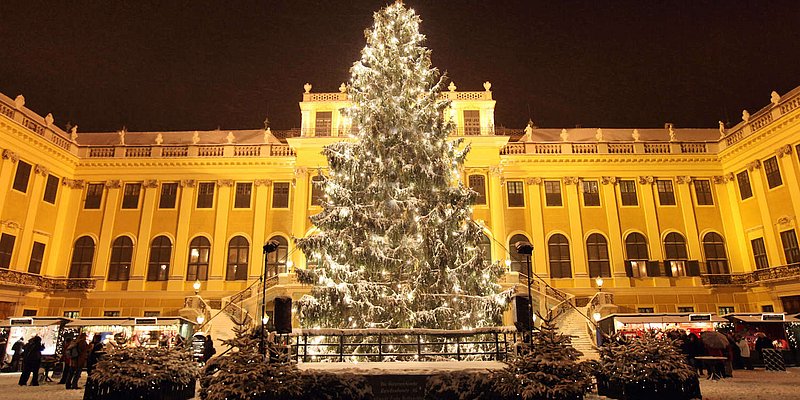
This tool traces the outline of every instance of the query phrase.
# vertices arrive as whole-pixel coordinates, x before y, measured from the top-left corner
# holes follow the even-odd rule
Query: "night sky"
[[[51,111],[60,127],[68,121],[80,125],[79,131],[113,131],[125,126],[131,131],[228,129],[259,128],[267,114],[274,130],[300,126],[299,107],[303,83],[312,82],[315,92],[336,92],[365,43],[363,32],[372,22],[372,13],[386,1],[58,1],[4,0],[0,8],[0,92],[12,97],[24,93],[28,107],[43,115]],[[768,103],[771,90],[784,93],[800,84],[800,1],[699,1],[536,1],[408,0],[407,4],[421,15],[435,65],[452,77],[460,90],[482,90],[482,81],[491,80],[496,104],[496,125],[521,128],[531,116],[539,127],[662,127],[666,121],[678,127],[716,127],[719,119],[737,123],[744,107],[753,112]]]

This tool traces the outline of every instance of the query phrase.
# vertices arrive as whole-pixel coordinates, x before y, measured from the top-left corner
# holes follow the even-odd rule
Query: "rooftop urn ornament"
[[[45,118],[45,122],[47,127],[48,127],[52,126],[54,119],[53,115],[50,113],[48,113]]]
[[[233,144],[235,139],[235,137],[232,131],[229,131],[228,135],[226,136],[227,144]]]
[[[602,128],[598,128],[596,131],[595,138],[597,141],[602,141],[604,140]]]
[[[749,122],[750,116],[750,114],[746,109],[742,111],[742,119],[745,123]]]
[[[74,142],[76,142],[78,137],[77,130],[78,126],[77,125],[73,125],[70,130],[69,132],[70,134],[70,139]]]
[[[449,91],[451,92],[455,92],[457,88],[453,81],[451,81],[448,87]]]
[[[345,83],[344,82],[340,85],[339,89],[340,93],[345,93],[347,91],[347,87]]]
[[[194,131],[192,138],[192,144],[196,145],[197,144],[200,142],[200,138],[199,133],[198,131]]]
[[[724,138],[726,133],[726,129],[725,125],[723,121],[718,121],[719,127],[720,138]]]
[[[632,135],[632,139],[633,137],[634,142],[639,142],[641,136],[638,130],[639,129],[634,129]]]
[[[563,142],[567,142],[569,139],[569,135],[567,131],[567,130],[562,128],[560,135],[560,137]]]
[[[306,93],[310,93],[312,86],[309,82],[305,83],[303,87],[305,92]]]
[[[24,96],[20,94],[14,100],[15,107],[18,109],[21,109],[25,104],[25,100]]]
[[[163,135],[161,133],[157,133],[159,134],[156,136],[155,142],[157,145],[161,145],[163,142]]]
[[[492,86],[491,82],[487,81],[486,80],[483,84],[483,86],[486,92],[489,92]]]
[[[119,145],[125,145],[125,140],[126,130],[123,128],[122,130],[118,131],[119,141]]]
[[[772,91],[771,94],[771,102],[773,105],[777,105],[780,101],[781,97],[776,91]]]

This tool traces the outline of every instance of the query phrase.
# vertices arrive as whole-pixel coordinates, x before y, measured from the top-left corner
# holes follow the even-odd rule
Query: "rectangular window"
[[[198,184],[198,190],[196,208],[212,208],[213,206],[215,183],[213,182],[203,182]]]
[[[84,205],[84,209],[100,209],[103,193],[104,187],[104,183],[91,183],[87,185],[85,201]]]
[[[34,274],[40,274],[45,250],[45,244],[38,242],[34,241],[29,264],[28,272]]]
[[[782,179],[778,165],[777,158],[773,156],[763,162],[764,169],[766,176],[769,189],[782,185]]]
[[[720,306],[718,309],[718,314],[721,315],[731,314],[735,312],[735,310],[733,306]]]
[[[331,136],[332,124],[332,112],[328,111],[324,112],[320,112],[316,112],[315,129],[315,136]]]
[[[16,237],[12,235],[3,233],[0,237],[0,268],[10,268],[13,251],[14,246]]]
[[[32,317],[37,315],[38,311],[34,309],[25,309],[24,308],[22,317]]]
[[[16,172],[13,183],[13,189],[26,194],[32,166],[32,165],[20,160],[17,163],[17,167]]]
[[[694,180],[693,183],[694,185],[697,202],[698,205],[714,205],[713,196],[711,190],[711,184],[709,180]]]
[[[53,204],[55,204],[58,189],[59,181],[57,177],[52,175],[48,175],[46,184],[44,192],[43,201]]]
[[[648,276],[647,271],[647,261],[643,260],[630,260],[626,261],[630,266],[630,271],[627,271],[626,267],[626,272],[629,277],[639,278],[643,278]]]
[[[783,247],[787,265],[788,264],[800,263],[800,248],[798,248],[798,242],[794,228],[780,233],[781,240]]]
[[[63,317],[72,319],[79,318],[80,316],[80,311],[64,311],[63,313]]]
[[[678,306],[677,308],[677,312],[680,313],[692,313],[695,311],[693,306]]]
[[[120,311],[104,311],[103,314],[104,317],[119,317],[120,315]]]
[[[768,256],[765,247],[764,238],[757,238],[750,241],[754,257],[755,264],[757,269],[763,269],[769,267]]]
[[[583,194],[584,206],[600,206],[600,201],[598,183],[597,181],[583,181],[582,184]]]
[[[638,309],[638,313],[654,313],[654,308],[652,307],[639,307]]]
[[[171,183],[162,183],[159,204],[159,209],[175,209],[176,204],[178,185],[177,181]]]
[[[311,178],[311,206],[320,206],[324,202],[325,190],[324,185],[325,180],[323,176],[318,175]]]
[[[563,206],[561,192],[560,181],[544,181],[546,205],[549,206]]]
[[[636,189],[636,182],[633,180],[620,180],[619,184],[622,206],[638,206],[638,199]]]
[[[508,207],[524,207],[524,185],[522,181],[506,181]]]
[[[486,192],[485,177],[482,175],[470,175],[468,178],[468,184],[471,189],[477,193],[477,194],[474,200],[474,204],[479,205],[483,205],[487,204],[486,196]]]
[[[273,182],[273,189],[272,208],[289,208],[289,198],[290,184],[287,182]]]
[[[741,199],[744,200],[752,197],[752,191],[749,179],[748,171],[746,170],[741,172],[736,175]]]
[[[124,191],[122,205],[122,209],[137,209],[139,205],[139,200],[141,189],[141,183],[126,183],[124,186]]]
[[[659,199],[659,204],[663,206],[672,205],[676,205],[675,199],[673,185],[671,180],[657,180],[656,182]]]
[[[761,312],[764,313],[773,313],[774,311],[774,306],[772,305],[762,305],[761,308]]]
[[[160,311],[144,311],[143,316],[143,317],[148,318],[155,318],[160,316]]]
[[[470,136],[475,135],[480,135],[480,110],[463,110],[464,124],[464,135]]]
[[[235,197],[234,208],[250,208],[251,201],[252,187],[252,183],[246,182],[240,182],[236,184],[236,190]]]

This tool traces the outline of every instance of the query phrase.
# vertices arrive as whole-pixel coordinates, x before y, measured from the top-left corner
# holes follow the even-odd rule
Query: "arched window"
[[[548,241],[548,253],[551,278],[571,278],[571,264],[569,243],[566,237],[561,234],[554,234]]]
[[[707,274],[729,274],[728,263],[724,243],[722,236],[714,232],[710,232],[703,236],[703,246],[705,255]]]
[[[491,262],[492,258],[491,249],[492,248],[490,238],[484,233],[482,233],[478,246],[483,253],[484,258],[487,262]]]
[[[646,238],[642,233],[634,232],[628,235],[625,240],[627,260],[649,260],[649,255]]]
[[[286,266],[288,251],[288,243],[286,239],[281,236],[273,236],[269,241],[276,240],[279,244],[277,251],[267,254],[267,276],[274,276],[280,273],[288,272]]]
[[[91,275],[95,246],[94,240],[89,236],[82,236],[76,240],[74,246],[69,277],[72,278],[89,278]]]
[[[147,279],[149,281],[164,281],[168,280],[170,263],[171,259],[172,243],[168,236],[161,236],[155,237],[151,243]]]
[[[228,247],[227,269],[226,276],[226,280],[247,280],[248,270],[249,248],[250,248],[248,240],[242,236],[236,236],[230,240]]]
[[[604,236],[598,233],[593,233],[587,239],[587,255],[589,267],[589,273],[590,277],[611,277],[609,255],[607,241]]]
[[[530,242],[528,238],[524,235],[520,234],[516,234],[511,237],[509,241],[508,249],[511,262],[511,271],[521,272],[527,274],[527,255],[517,253],[515,246],[517,242]]]
[[[665,255],[667,260],[684,260],[688,259],[688,255],[687,251],[685,238],[680,234],[676,232],[672,232],[667,234],[664,240]]]
[[[109,281],[126,281],[129,279],[133,250],[133,242],[128,236],[119,236],[112,244],[111,255],[110,260],[108,278]]]
[[[210,258],[211,244],[207,238],[200,236],[196,237],[190,242],[189,255],[187,266],[187,281],[194,281],[199,280],[204,281],[208,280],[209,258]]]

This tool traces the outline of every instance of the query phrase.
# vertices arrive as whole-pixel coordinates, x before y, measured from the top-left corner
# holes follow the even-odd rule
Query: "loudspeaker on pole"
[[[514,306],[514,324],[518,331],[529,331],[532,329],[531,312],[531,304],[530,299],[526,296],[515,296],[513,304]]]
[[[276,297],[274,303],[274,324],[277,334],[287,334],[292,332],[292,301],[291,297]]]

